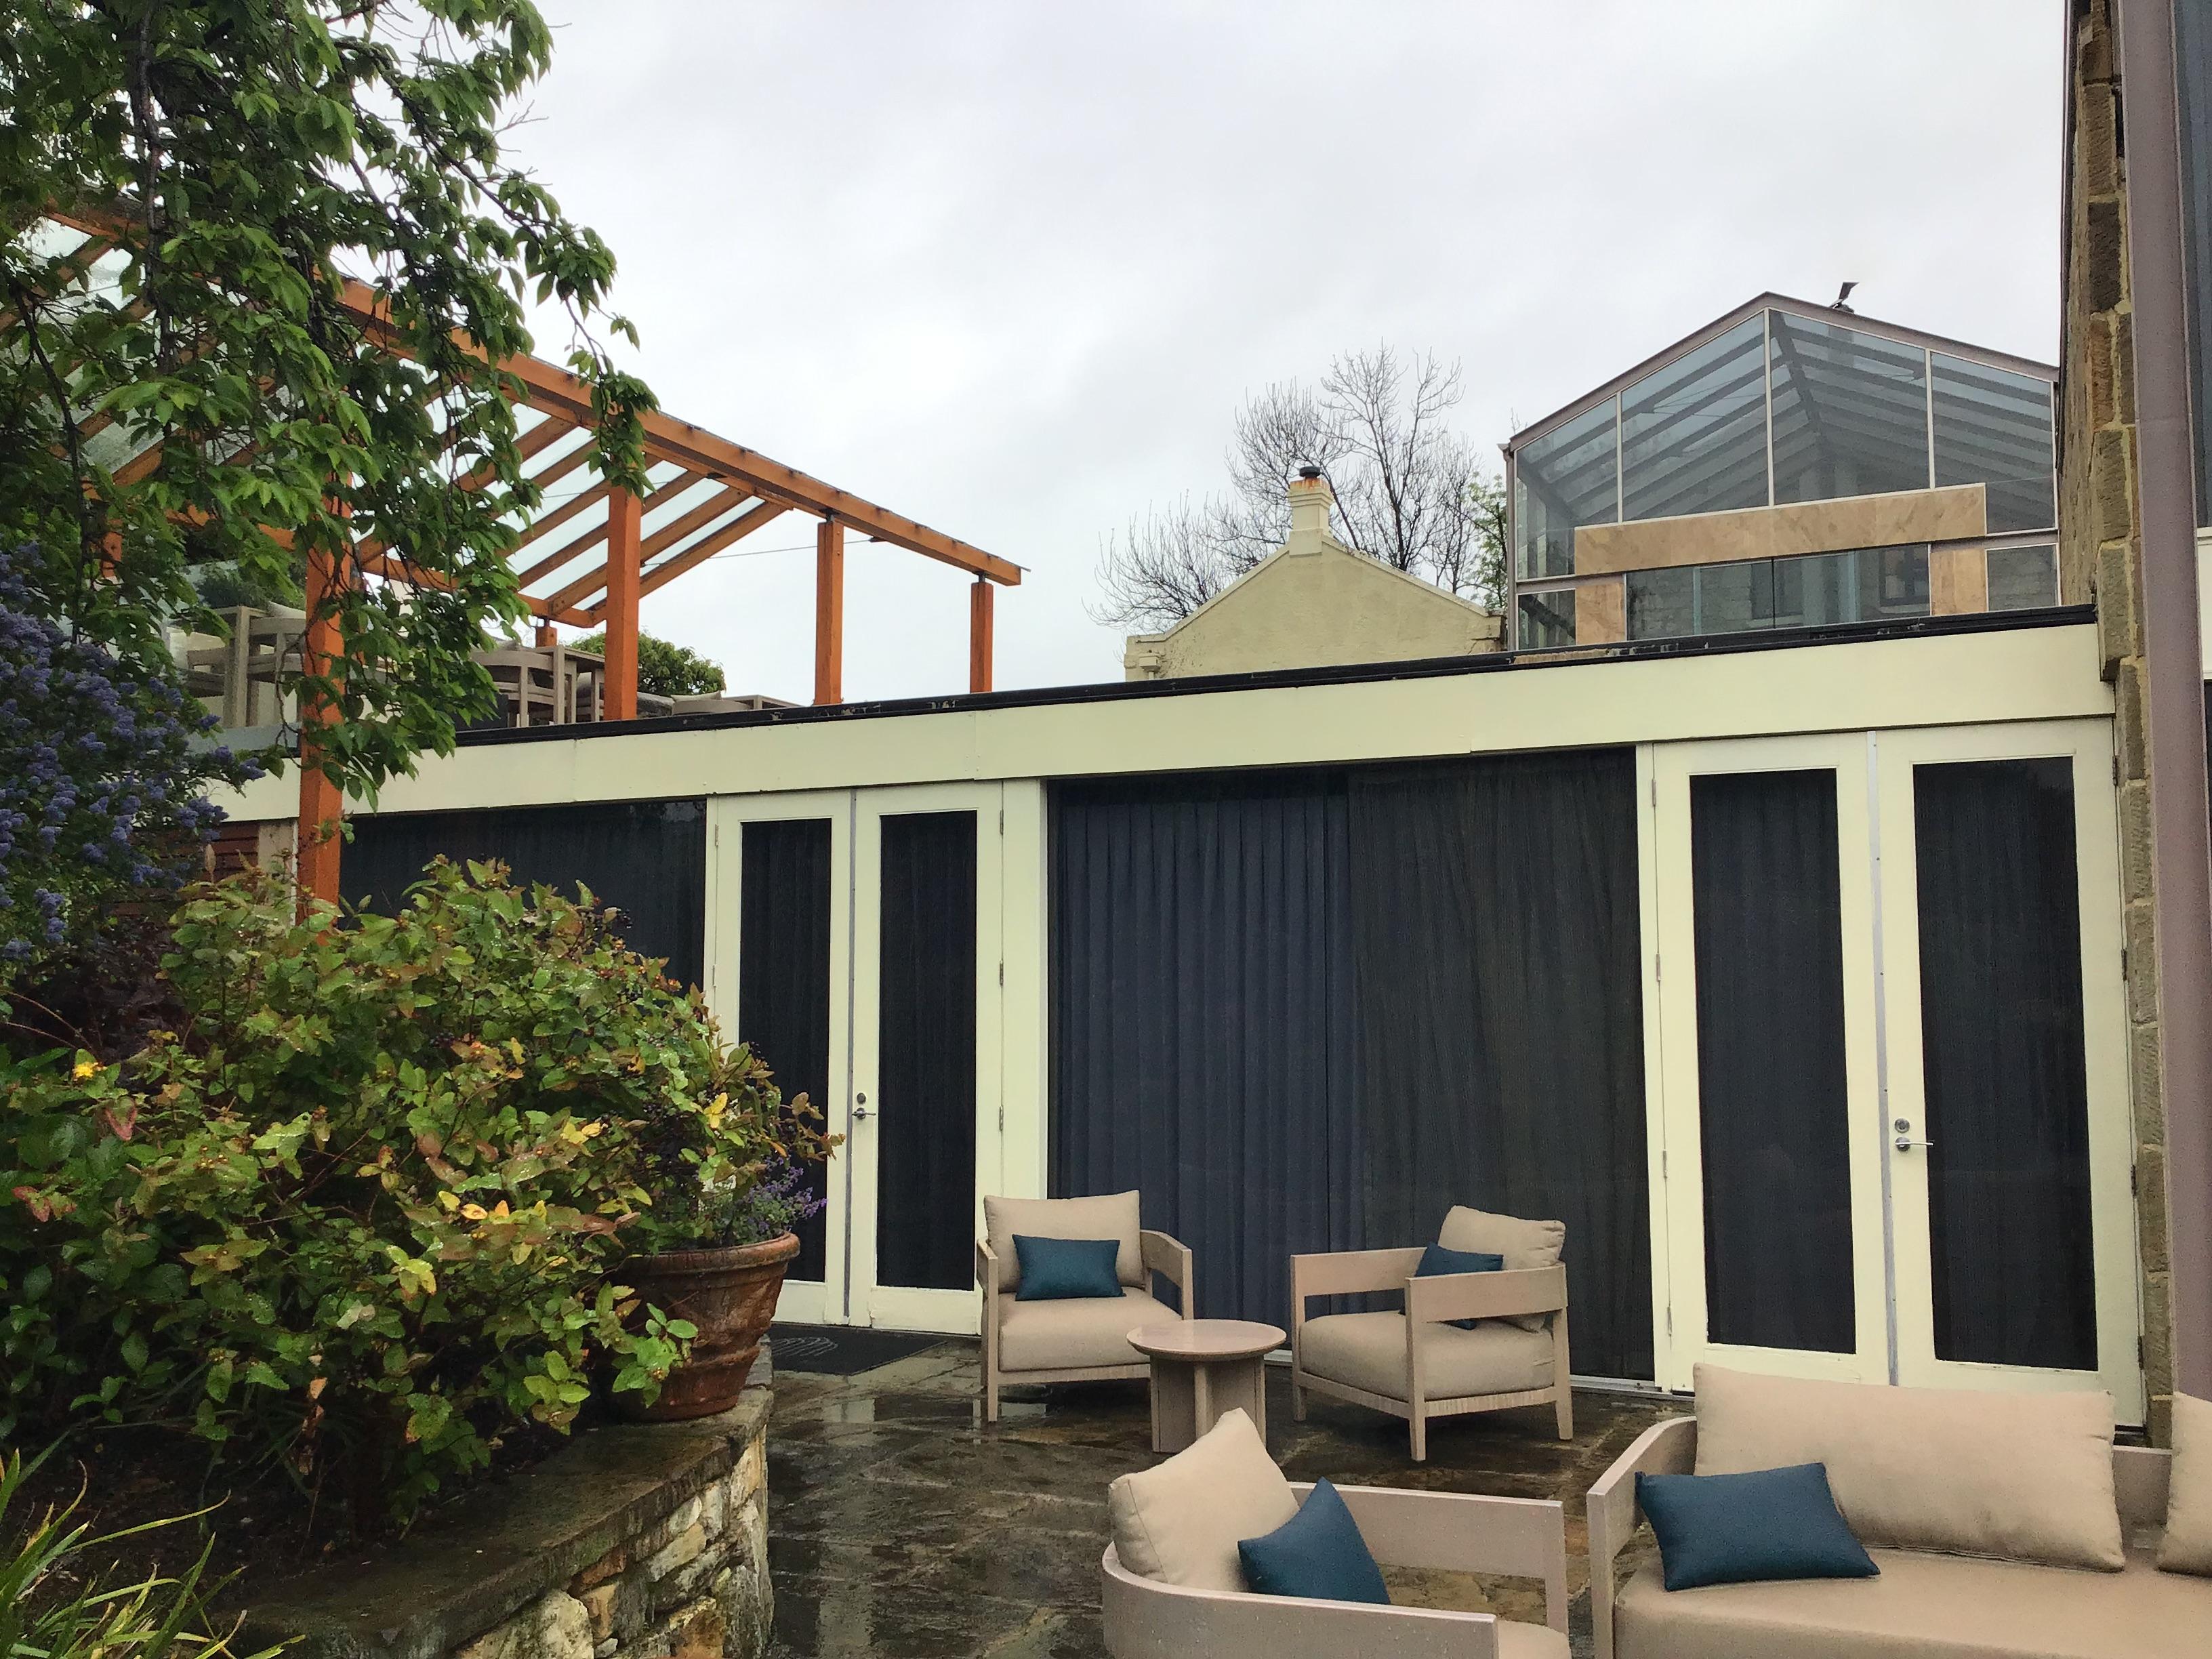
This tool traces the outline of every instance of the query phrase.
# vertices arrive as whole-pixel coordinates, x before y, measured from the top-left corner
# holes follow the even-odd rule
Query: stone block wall
[[[424,1525],[387,1556],[363,1571],[323,1568],[255,1598],[242,1633],[252,1645],[289,1638],[288,1659],[759,1659],[768,1647],[774,1607],[767,1561],[766,1427],[773,1395],[755,1387],[731,1413],[691,1423],[623,1425],[594,1431],[510,1482],[489,1486]]]
[[[2162,1077],[2142,599],[2142,546],[2126,173],[2112,0],[2072,0],[2059,520],[2062,599],[2095,603],[2104,676],[2113,685],[2129,1012],[2130,1075],[2134,1117],[2145,1381],[2153,1440],[2166,1444],[2173,1378],[2166,1188],[2165,1098]]]

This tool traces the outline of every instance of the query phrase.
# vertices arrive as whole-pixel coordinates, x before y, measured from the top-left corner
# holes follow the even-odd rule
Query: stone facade
[[[2165,1096],[2162,1085],[2142,592],[2142,543],[2127,224],[2126,164],[2119,139],[2121,99],[2110,0],[2085,0],[2075,8],[2071,64],[2059,520],[2062,599],[2095,603],[2104,672],[2114,690],[2129,1005],[2130,1079],[2134,1109],[2146,1392],[2154,1440],[2166,1444],[2173,1380],[2166,1191]]]
[[[456,1515],[439,1516],[386,1558],[359,1573],[317,1572],[255,1600],[243,1634],[259,1642],[291,1640],[289,1659],[759,1659],[769,1645],[774,1603],[768,1568],[765,1431],[773,1395],[755,1387],[730,1413],[693,1423],[624,1425],[596,1431]]]

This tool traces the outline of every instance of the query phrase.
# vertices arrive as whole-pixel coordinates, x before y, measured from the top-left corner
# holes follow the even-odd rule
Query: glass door
[[[1884,969],[1889,1039],[1884,1137],[1892,1204],[1899,1381],[1925,1385],[2111,1390],[2121,1421],[2142,1421],[2121,915],[2110,726],[2080,720],[1963,732],[1933,730],[1883,734],[1877,739]]]
[[[1686,1388],[1697,1360],[1801,1376],[1880,1381],[1887,1371],[1881,1160],[1871,1131],[1880,1110],[1866,746],[1863,738],[1820,738],[1664,745],[1654,752],[1652,774],[1662,1188],[1668,1285],[1661,1381]]]
[[[1657,1214],[1665,1262],[1660,1380],[1686,1388],[1698,1359],[1780,1373],[1930,1386],[2109,1389],[2122,1421],[2142,1421],[2121,927],[2109,724],[2090,720],[1664,746],[1651,750],[1652,993],[1659,1013],[1655,1121],[1660,1145]]]
[[[726,1039],[745,1042],[769,1065],[787,1098],[804,1093],[832,1133],[841,1133],[851,1056],[844,1038],[849,1022],[850,975],[852,798],[842,790],[712,800],[709,805],[709,999]],[[841,1322],[846,1289],[843,1172],[835,1160],[800,1171],[800,1179],[819,1207],[797,1226],[802,1249],[787,1273],[776,1316],[801,1323]]]
[[[998,1190],[1001,1159],[1001,786],[925,786],[717,799],[710,804],[710,916],[715,920],[708,993],[726,1036],[748,1042],[768,1062],[787,1096],[804,1091],[842,1144],[828,1164],[802,1172],[822,1208],[799,1227],[802,1250],[787,1274],[776,1315],[784,1321],[974,1333],[979,1318],[972,1264],[981,1190]]]
[[[852,1322],[973,1334],[980,1321],[973,1267],[982,1188],[997,1183],[1000,1125],[1000,787],[948,785],[863,792],[857,798],[854,838],[852,1085],[843,1152],[850,1197],[848,1316]]]

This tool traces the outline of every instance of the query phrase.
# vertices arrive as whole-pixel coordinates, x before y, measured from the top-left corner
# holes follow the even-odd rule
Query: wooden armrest
[[[1140,1258],[1147,1273],[1160,1273],[1178,1288],[1181,1316],[1187,1320],[1194,1316],[1192,1255],[1189,1249],[1164,1231],[1144,1230],[1139,1232]]]
[[[1407,1659],[1498,1659],[1497,1622],[1493,1615],[1392,1606],[1376,1606],[1192,1589],[1139,1577],[1122,1568],[1110,1545],[1102,1559],[1102,1609],[1106,1649],[1118,1659],[1188,1659],[1191,1655],[1267,1656],[1267,1659],[1346,1659],[1346,1656],[1385,1653]]]
[[[1564,1506],[1558,1502],[1390,1488],[1339,1487],[1339,1491],[1376,1561],[1397,1566],[1542,1579],[1547,1585],[1547,1619],[1554,1629],[1565,1631],[1568,1605]],[[1292,1484],[1301,1500],[1313,1489],[1309,1484]]]
[[[1409,1278],[1407,1285],[1407,1316],[1416,1323],[1555,1312],[1566,1307],[1566,1276],[1564,1266],[1547,1268],[1472,1273]]]
[[[1421,1260],[1421,1247],[1292,1255],[1293,1317],[1303,1317],[1304,1300],[1313,1297],[1401,1291]]]
[[[1636,1529],[1638,1516],[1635,1495],[1637,1474],[1688,1474],[1695,1468],[1696,1419],[1687,1417],[1666,1419],[1649,1429],[1633,1443],[1590,1489],[1588,1497],[1587,1520],[1593,1616],[1599,1659],[1610,1659],[1613,1653],[1613,1611],[1615,1559]]]
[[[975,1283],[988,1293],[995,1293],[998,1287],[998,1257],[987,1242],[979,1239],[975,1243]]]

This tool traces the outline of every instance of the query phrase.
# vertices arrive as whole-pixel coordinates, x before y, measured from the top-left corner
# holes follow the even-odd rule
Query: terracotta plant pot
[[[634,1392],[616,1396],[625,1415],[651,1420],[680,1420],[713,1415],[736,1404],[772,1317],[787,1268],[800,1248],[797,1234],[787,1232],[775,1238],[748,1245],[663,1253],[632,1258],[622,1269],[618,1281],[631,1286],[646,1303],[698,1328],[689,1358],[669,1375],[656,1401],[647,1407]]]

